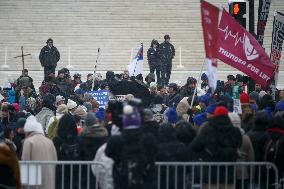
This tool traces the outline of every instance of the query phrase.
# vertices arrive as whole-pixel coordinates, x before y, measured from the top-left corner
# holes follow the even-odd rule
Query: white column
[[[5,52],[4,61],[4,65],[2,65],[3,70],[4,69],[8,69],[9,67],[7,64],[7,47],[5,47]]]
[[[74,67],[71,65],[71,47],[68,47],[68,63],[67,68],[69,69]]]
[[[182,50],[180,46],[179,49],[179,66],[178,64],[177,68],[184,68],[184,66],[182,64],[182,51],[181,53]]]

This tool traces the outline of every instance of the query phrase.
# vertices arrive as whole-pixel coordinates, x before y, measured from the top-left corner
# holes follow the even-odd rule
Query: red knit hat
[[[240,96],[240,102],[243,103],[250,103],[250,99],[248,94],[243,92]]]
[[[222,116],[227,116],[228,114],[228,109],[226,107],[222,106],[217,106],[215,110],[213,115],[215,116],[213,117]]]

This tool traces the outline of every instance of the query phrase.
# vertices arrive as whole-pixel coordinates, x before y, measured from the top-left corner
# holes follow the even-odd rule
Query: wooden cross
[[[18,56],[13,57],[13,58],[17,58],[22,57],[22,63],[23,71],[25,69],[24,60],[24,56],[28,56],[32,54],[24,54],[23,51],[23,46],[21,46],[21,48],[22,54]]]

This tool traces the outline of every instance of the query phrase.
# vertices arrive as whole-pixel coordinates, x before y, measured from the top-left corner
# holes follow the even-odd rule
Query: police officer
[[[165,41],[161,44],[160,45],[159,50],[159,54],[161,62],[161,77],[163,84],[164,85],[168,85],[170,78],[172,66],[172,59],[174,58],[175,54],[175,50],[174,46],[170,43],[170,37],[169,35],[165,35],[164,37]]]
[[[149,65],[151,75],[152,73],[153,75],[156,70],[157,80],[158,85],[161,85],[161,78],[160,73],[161,71],[160,66],[160,62],[159,58],[158,51],[159,44],[157,40],[153,39],[151,43],[151,45],[147,52],[148,63]]]
[[[42,48],[39,57],[39,59],[42,67],[44,67],[44,80],[46,81],[48,77],[51,73],[55,74],[55,70],[57,65],[57,63],[60,59],[60,54],[56,47],[53,46],[53,40],[50,38],[49,38],[46,43],[47,45]]]

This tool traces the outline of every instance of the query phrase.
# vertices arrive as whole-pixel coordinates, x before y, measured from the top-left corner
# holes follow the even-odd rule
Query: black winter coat
[[[195,159],[199,161],[210,162],[234,162],[238,159],[237,150],[241,146],[242,142],[242,136],[239,129],[233,126],[228,116],[218,116],[208,121],[208,126],[204,127],[201,131],[199,135],[194,139],[190,145],[190,149],[194,152]],[[217,168],[212,166],[211,173],[211,183],[214,184],[217,182]],[[219,184],[225,183],[225,167],[220,167],[220,177]],[[228,183],[233,183],[233,167],[228,167]],[[208,183],[208,178],[209,176],[208,169],[203,168],[203,183]]]
[[[129,129],[123,131],[121,136],[112,136],[109,140],[105,151],[106,155],[114,160],[113,173],[114,185],[114,189],[152,189],[156,188],[155,167],[155,159],[157,151],[157,143],[154,136],[151,134],[143,134],[140,129]]]
[[[155,65],[159,64],[159,60],[158,49],[154,49],[153,47],[150,47],[147,52],[147,56],[149,65]]]
[[[174,58],[175,54],[175,50],[174,46],[170,43],[168,42],[164,42],[160,44],[158,53],[160,58],[163,63],[166,62],[170,61]]]
[[[44,46],[41,50],[39,57],[40,62],[43,68],[44,67],[56,67],[57,65],[57,63],[60,59],[60,54],[56,47],[52,46],[50,49],[48,46]]]
[[[170,95],[169,96],[166,102],[164,103],[169,107],[174,107],[172,106],[177,107],[178,103],[180,102],[182,98],[180,94],[178,93],[174,93],[176,94]]]

